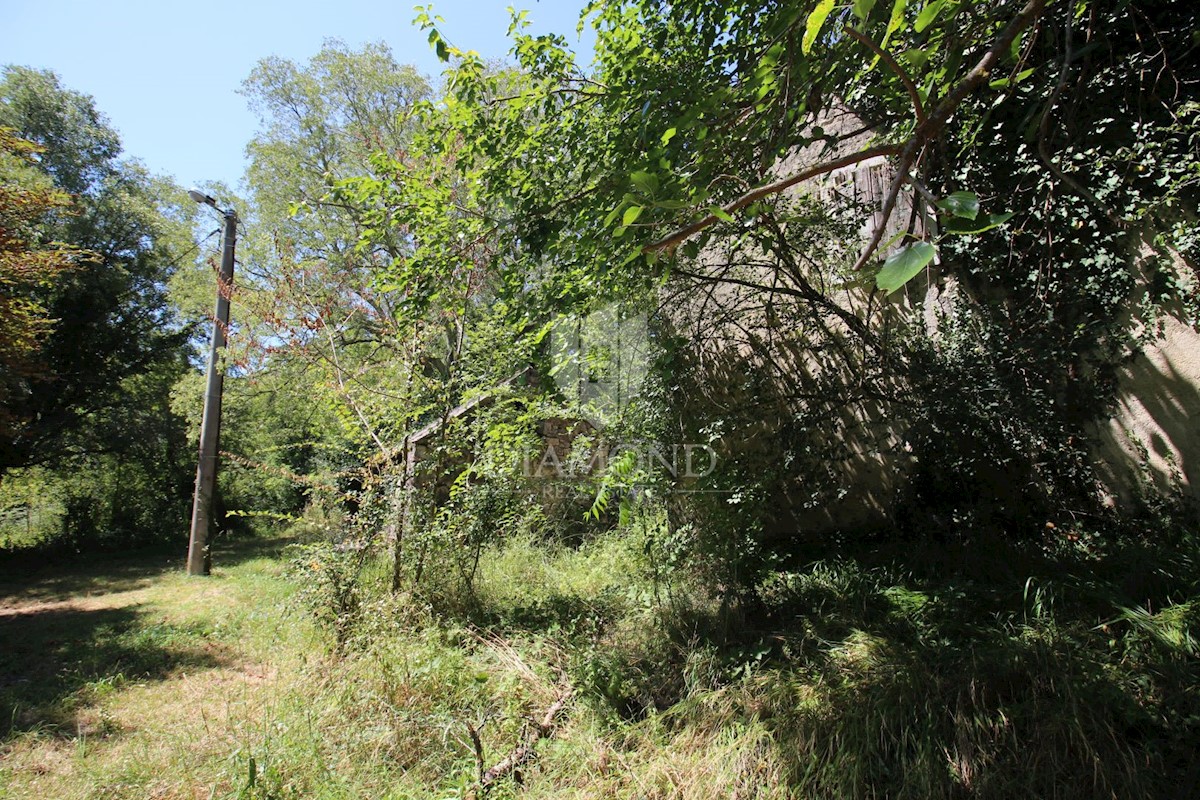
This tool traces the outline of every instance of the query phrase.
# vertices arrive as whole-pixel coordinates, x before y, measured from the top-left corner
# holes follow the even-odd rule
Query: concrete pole
[[[204,404],[187,565],[187,574],[194,576],[209,575],[211,568],[208,536],[212,523],[212,509],[218,457],[224,370],[221,361],[221,352],[225,347],[230,315],[230,295],[233,284],[235,256],[237,216],[233,209],[223,210],[224,223],[222,257],[219,277]]]

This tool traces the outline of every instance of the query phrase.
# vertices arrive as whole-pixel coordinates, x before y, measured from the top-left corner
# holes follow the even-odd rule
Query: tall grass
[[[480,642],[497,641],[541,670],[534,682],[481,681],[503,691],[462,696],[453,681],[424,686],[422,698],[455,698],[440,709],[448,731],[477,719],[499,720],[487,750],[503,752],[564,679],[577,690],[567,721],[520,784],[523,795],[601,797],[805,796],[847,798],[1172,797],[1193,772],[1191,749],[1198,719],[1195,582],[1188,542],[1155,555],[1136,542],[1106,553],[1075,550],[1050,556],[1044,548],[996,554],[999,566],[958,565],[930,551],[928,563],[881,553],[868,560],[831,558],[775,575],[733,602],[681,570],[666,581],[637,536],[624,531],[575,547],[524,537],[486,552],[470,587],[454,580],[452,569],[430,572],[430,585],[397,600],[364,629],[361,648],[348,661],[401,659],[380,649],[433,637],[450,667],[434,669],[440,682],[471,669],[493,674]],[[453,734],[423,780],[470,775],[474,755]],[[510,692],[525,699],[512,708],[502,701]],[[378,620],[403,620],[391,633]],[[541,684],[540,693],[516,688]]]
[[[386,562],[367,556],[351,569],[356,596],[353,620],[339,633],[330,616],[310,613],[322,594],[306,591],[316,549],[297,552],[291,571],[273,557],[227,565],[208,583],[169,576],[114,588],[112,604],[132,610],[114,627],[89,630],[114,656],[75,654],[82,681],[59,685],[60,715],[7,734],[0,790],[13,797],[428,798],[479,796],[478,778],[532,741],[530,755],[492,784],[487,796],[534,798],[1172,798],[1196,780],[1195,741],[1200,741],[1195,560],[1186,541],[1167,549],[1009,557],[1003,569],[953,568],[933,551],[859,558],[830,557],[779,573],[732,600],[684,569],[664,573],[639,535],[625,530],[574,547],[525,537],[492,547],[469,584],[452,565],[429,564],[424,583],[393,596]],[[541,737],[540,720],[558,703],[561,708]]]

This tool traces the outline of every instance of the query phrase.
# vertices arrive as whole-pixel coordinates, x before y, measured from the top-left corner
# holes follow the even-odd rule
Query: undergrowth
[[[18,709],[4,737],[0,792],[18,797],[193,797],[259,800],[314,798],[1013,798],[1170,798],[1183,796],[1198,780],[1194,743],[1200,740],[1200,608],[1195,539],[1182,534],[1163,541],[1074,538],[1068,544],[988,553],[915,543],[797,563],[733,597],[685,568],[665,572],[654,561],[653,531],[616,530],[579,545],[521,536],[490,547],[469,583],[453,565],[429,564],[424,581],[393,595],[383,554],[308,544],[291,548],[283,561],[259,557],[232,564],[218,551],[214,578],[196,581],[146,570],[109,589],[126,604],[104,601],[103,587],[88,581],[88,606],[72,610],[34,605],[7,624],[33,626],[36,614],[64,614],[41,648],[58,647],[52,680],[40,673],[33,647],[5,655],[5,690]],[[353,596],[344,618],[319,605]],[[508,760],[518,763],[481,788],[481,778]]]
[[[668,581],[650,560],[652,546],[623,530],[576,547],[520,537],[487,551],[470,586],[454,579],[454,570],[432,571],[422,585],[395,597],[383,592],[382,567],[365,566],[359,577],[365,604],[355,634],[336,662],[340,729],[377,732],[366,750],[400,766],[408,797],[468,794],[481,772],[517,748],[525,732],[568,687],[574,693],[552,737],[538,744],[538,756],[491,793],[527,797],[817,797],[848,798],[1173,797],[1200,777],[1193,753],[1200,729],[1197,575],[1194,539],[1183,535],[1169,545],[1129,539],[1100,551],[1090,537],[990,555],[1004,564],[965,563],[944,548],[907,544],[902,558],[883,550],[854,559],[832,556],[772,576],[735,600],[679,570]]]

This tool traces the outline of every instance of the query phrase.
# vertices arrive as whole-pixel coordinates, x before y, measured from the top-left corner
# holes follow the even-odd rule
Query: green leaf
[[[770,72],[778,65],[780,58],[787,52],[783,42],[779,42],[768,49],[759,62],[758,72]]]
[[[934,0],[934,2],[929,3],[923,8],[914,24],[914,30],[918,33],[922,32],[934,22],[946,4],[946,0]]]
[[[833,9],[835,4],[834,0],[822,0],[808,17],[802,42],[802,51],[806,56],[810,51],[825,21]]]
[[[622,218],[622,226],[627,227],[633,224],[638,218],[643,211],[643,207],[638,205],[633,205],[626,209]]]
[[[668,144],[672,138],[676,135],[677,131],[676,127],[672,127],[665,131],[661,138],[661,142],[664,146]]]
[[[924,70],[930,58],[930,51],[927,49],[912,49],[900,54],[899,59],[913,71],[919,72]]]
[[[971,220],[976,219],[979,211],[979,201],[976,194],[959,190],[936,202],[938,207],[956,217]]]
[[[636,171],[631,174],[631,181],[646,193],[651,195],[658,191],[659,185],[659,180],[657,176],[651,173],[644,171]]]
[[[1014,212],[1006,212],[986,215],[981,219],[972,222],[959,219],[953,219],[948,221],[945,227],[946,232],[955,235],[968,235],[980,233],[996,228],[1006,222],[1014,216]]]
[[[598,491],[591,507],[584,515],[585,519],[599,519],[602,514],[606,511],[609,503],[609,490],[606,485],[602,485]]]
[[[876,278],[877,287],[890,294],[903,286],[931,262],[936,252],[935,246],[927,242],[917,242],[898,251],[886,259]]]
[[[866,21],[875,4],[876,0],[854,0],[852,9],[853,13],[859,20]]]
[[[707,209],[711,215],[714,216],[723,221],[733,223],[735,220],[732,215],[719,206],[711,206]]]
[[[905,12],[907,5],[907,0],[894,0],[893,6],[886,31],[883,39],[880,43],[880,48],[885,49],[892,35],[903,25]],[[872,64],[872,69],[878,62],[879,58],[877,55]]]
[[[990,88],[998,89],[1007,87],[1012,84],[1018,83],[1031,75],[1035,70],[1033,67],[1020,72],[1011,78],[1007,77],[992,81],[988,84]]]

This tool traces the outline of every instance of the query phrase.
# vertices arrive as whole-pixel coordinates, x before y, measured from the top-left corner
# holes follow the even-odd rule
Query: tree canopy
[[[40,297],[83,254],[48,240],[43,227],[52,212],[68,208],[70,197],[37,179],[37,146],[14,135],[11,129],[0,128],[0,288],[0,371],[0,440],[9,443],[17,439],[26,423],[14,410],[19,398],[31,385],[46,376],[38,352],[53,324]]]
[[[136,163],[119,161],[119,139],[87,97],[63,88],[52,73],[9,67],[0,86],[0,122],[40,148],[38,167],[56,190],[72,197],[71,212],[47,219],[46,236],[90,253],[89,258],[42,290],[38,298],[55,324],[38,346],[45,373],[8,407],[26,423],[21,433],[4,447],[3,468],[57,460],[70,453],[112,448],[114,425],[133,441],[138,434],[123,422],[140,410],[123,382],[167,365],[179,365],[185,333],[174,326],[166,295],[166,281],[174,267],[170,222],[158,212],[156,193],[163,189]]]
[[[1090,508],[1097,500],[1087,433],[1112,402],[1114,368],[1141,347],[1156,315],[1194,307],[1197,122],[1189,55],[1195,48],[1179,4],[1006,2],[806,4],[641,1],[590,4],[580,22],[596,29],[596,62],[581,67],[560,36],[524,34],[524,14],[513,14],[513,70],[497,70],[443,38],[431,9],[417,17],[447,67],[442,98],[417,106],[417,134],[404,152],[375,154],[372,173],[342,182],[340,195],[364,216],[362,247],[376,247],[399,232],[412,247],[372,270],[374,286],[398,293],[398,307],[417,320],[463,303],[470,286],[488,285],[492,305],[533,340],[554,315],[626,298],[675,297],[674,309],[695,309],[732,291],[758,293],[716,306],[695,328],[741,338],[768,379],[751,393],[790,431],[761,492],[825,483],[839,497],[858,479],[842,464],[855,434],[823,423],[852,407],[858,420],[886,416],[909,450],[915,506],[957,505],[963,498],[992,497],[993,513],[1013,520],[1046,507]],[[887,165],[878,196],[837,209],[821,188],[837,175],[878,163]],[[960,298],[923,311],[922,291],[946,292],[950,280]],[[934,338],[920,315],[949,315]],[[749,303],[769,310],[765,324],[744,310]],[[815,442],[842,439],[842,456]],[[702,359],[699,339],[679,351]],[[893,445],[881,440],[862,445],[881,454]],[[1150,326],[1129,321],[1135,306]],[[756,472],[745,463],[731,482]],[[720,420],[692,419],[701,429]]]

